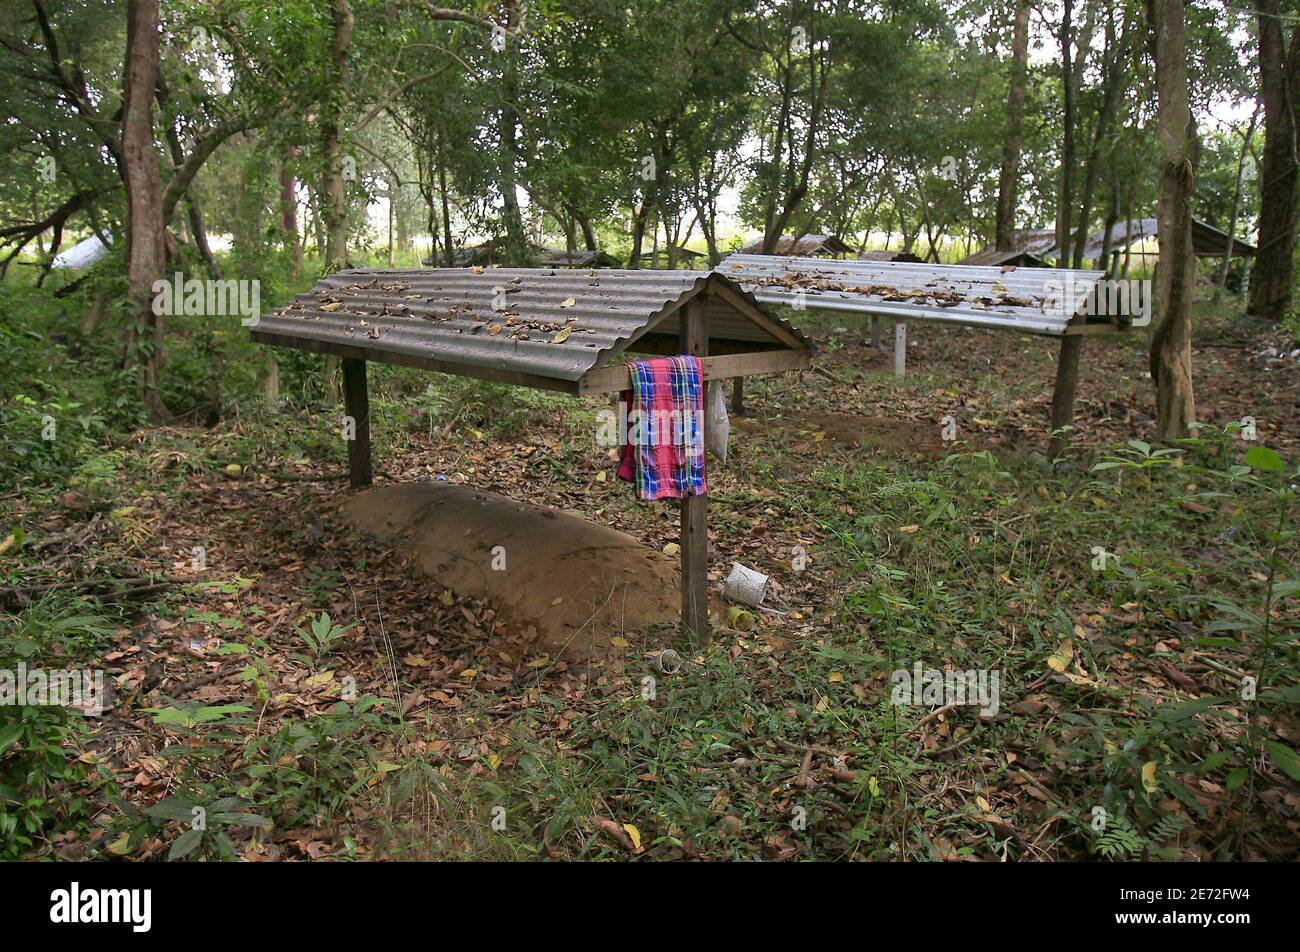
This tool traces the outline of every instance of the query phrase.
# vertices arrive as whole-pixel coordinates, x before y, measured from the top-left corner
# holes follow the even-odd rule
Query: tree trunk
[[[1067,267],[1073,196],[1074,163],[1075,107],[1073,67],[1073,0],[1064,0],[1060,38],[1063,107],[1062,118],[1061,170],[1057,208],[1056,238],[1057,242],[1057,262],[1059,267]]]
[[[1027,82],[1029,1],[1017,0],[1014,15],[1012,50],[1012,63],[1008,92],[1007,121],[998,194],[995,241],[997,250],[1014,250],[1018,188],[1022,142],[1022,128]]]
[[[649,199],[643,201],[639,207],[634,210],[632,238],[632,245],[627,268],[634,269],[639,269],[641,259],[647,220],[649,215],[650,206]]]
[[[390,269],[395,268],[395,250],[394,237],[396,209],[395,204],[396,187],[390,182],[385,192],[388,200],[387,231],[387,264]]]
[[[565,235],[566,252],[572,254],[576,252],[577,248],[577,225],[576,216],[571,212],[566,213],[562,223]]]
[[[445,264],[448,268],[454,266],[454,258],[450,214],[450,203],[442,136],[440,131],[437,142],[439,187],[442,221]]]
[[[1121,66],[1123,51],[1116,49],[1117,42],[1113,10],[1108,8],[1105,30],[1105,43],[1101,68],[1102,103],[1094,119],[1093,136],[1085,163],[1085,170],[1079,205],[1080,218],[1075,232],[1072,256],[1072,268],[1082,268],[1097,181],[1102,163],[1113,166],[1113,151],[1107,145],[1120,91],[1120,81],[1123,75]]]
[[[586,251],[594,251],[598,250],[597,240],[593,225],[590,218],[585,214],[575,211],[574,216],[583,234],[583,240]]]
[[[1218,284],[1225,287],[1229,271],[1236,227],[1240,213],[1242,184],[1246,158],[1249,153],[1251,142],[1258,117],[1258,107],[1253,114],[1243,139],[1242,147],[1239,156],[1234,185],[1231,215],[1226,230],[1228,237],[1221,266]]]
[[[286,150],[282,160],[279,179],[280,187],[280,231],[285,248],[291,253],[293,264],[293,276],[296,280],[301,274],[303,259],[303,251],[298,229],[296,182],[292,164],[299,150],[295,147],[291,147]]]
[[[211,277],[216,280],[220,280],[222,276],[220,267],[211,250],[199,205],[191,192],[187,190],[184,196],[190,230],[197,249],[206,266]],[[179,135],[174,125],[169,125],[166,132],[166,139],[174,170],[180,170],[185,158]]]
[[[347,268],[347,213],[342,134],[341,104],[332,99],[323,110],[321,129],[324,160],[324,194],[322,211],[326,228],[325,270],[329,272]],[[332,46],[333,89],[340,98],[351,84],[350,56],[354,23],[348,0],[332,0],[332,17],[333,27]]]
[[[173,420],[158,391],[163,348],[163,317],[152,312],[153,285],[163,277],[165,250],[161,173],[156,152],[152,110],[159,65],[159,0],[130,0],[128,7],[127,45],[122,112],[122,153],[127,196],[126,230],[129,310],[128,359],[141,359],[141,396],[152,423],[164,424]]]
[[[1110,169],[1109,195],[1106,214],[1103,227],[1103,235],[1100,259],[1094,263],[1094,267],[1099,265],[1101,269],[1106,270],[1109,277],[1113,278],[1117,276],[1111,261],[1114,231],[1119,218],[1119,184],[1114,166],[1112,153],[1112,161]]]
[[[518,28],[519,8],[518,0],[508,0],[505,4],[506,26],[508,35],[506,48],[501,55],[505,57],[502,76],[501,105],[498,115],[498,130],[500,158],[498,186],[503,202],[503,216],[506,233],[506,264],[514,266],[527,266],[530,256],[517,192],[518,160],[518,133],[517,44],[512,34]]]
[[[1062,429],[1073,425],[1083,335],[1064,336],[1060,347],[1051,410],[1051,426],[1052,434],[1049,447],[1049,455],[1054,459],[1063,454],[1069,444],[1069,432]]]
[[[1158,274],[1160,316],[1150,347],[1150,368],[1156,391],[1157,415],[1157,438],[1167,441],[1187,436],[1195,415],[1191,360],[1191,301],[1195,283],[1195,260],[1192,252],[1191,199],[1196,148],[1195,129],[1190,109],[1184,36],[1184,0],[1149,0],[1156,66],[1157,130],[1161,153],[1159,205],[1158,210],[1159,257]]]
[[[222,274],[220,266],[211,249],[200,209],[196,199],[192,196],[187,196],[186,201],[189,224],[197,248],[212,278],[216,280],[222,280]]]
[[[1260,99],[1264,113],[1264,146],[1260,175],[1261,201],[1258,250],[1250,282],[1248,312],[1276,323],[1285,317],[1291,301],[1297,219],[1297,110],[1300,106],[1300,29],[1292,29],[1289,52],[1286,48],[1279,0],[1257,0],[1260,78]]]

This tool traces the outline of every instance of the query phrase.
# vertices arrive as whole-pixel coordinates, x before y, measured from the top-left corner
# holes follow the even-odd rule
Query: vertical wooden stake
[[[871,339],[871,345],[873,349],[878,350],[882,349],[881,330],[881,320],[879,316],[874,315],[870,317]]]
[[[744,377],[738,376],[733,379],[733,389],[731,411],[732,415],[741,416],[745,415],[744,398]]]
[[[894,371],[896,378],[905,378],[906,368],[907,328],[904,322],[895,322]]]
[[[370,486],[372,479],[369,415],[366,369],[366,361],[352,358],[343,358],[342,363],[345,412],[354,422],[353,438],[348,443],[348,452],[350,483],[353,488]]]
[[[682,624],[685,633],[695,647],[706,644],[711,636],[708,608],[708,576],[707,495],[688,495],[680,499],[680,524]],[[685,304],[681,311],[679,345],[680,353],[704,357],[708,354],[708,340],[705,299],[700,295]]]

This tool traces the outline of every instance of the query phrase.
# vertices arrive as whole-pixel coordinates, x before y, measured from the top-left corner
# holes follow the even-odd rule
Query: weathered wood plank
[[[810,354],[800,351],[761,351],[749,353],[721,355],[701,358],[705,380],[721,380],[757,374],[782,372],[792,370],[806,369],[810,362]],[[626,390],[630,385],[629,371],[625,365],[620,365],[592,370],[579,382],[579,394],[595,394]],[[707,339],[704,344],[707,349]]]
[[[711,636],[708,608],[708,577],[707,495],[688,495],[680,500],[680,524],[682,623],[685,634],[695,646],[706,644]],[[680,347],[683,354],[693,354],[703,359],[707,357],[708,340],[705,299],[702,294],[687,304],[682,314]],[[737,355],[744,358],[758,355]]]

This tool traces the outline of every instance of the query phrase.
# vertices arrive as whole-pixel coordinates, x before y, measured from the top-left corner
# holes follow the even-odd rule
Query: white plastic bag
[[[726,461],[730,426],[723,389],[721,381],[709,381],[706,386],[704,439],[706,450],[724,465]]]

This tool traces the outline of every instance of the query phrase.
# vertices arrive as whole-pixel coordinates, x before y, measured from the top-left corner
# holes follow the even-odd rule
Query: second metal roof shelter
[[[1042,268],[1009,268],[807,258],[733,254],[714,269],[740,283],[761,302],[801,309],[827,310],[871,316],[873,345],[879,346],[879,316],[895,318],[895,374],[905,375],[906,351],[906,321],[917,319],[1063,338],[1062,354],[1078,349],[1078,342],[1063,342],[1083,334],[1116,333],[1131,325],[1133,315],[1149,304],[1144,284],[1107,282],[1105,272]],[[1061,359],[1053,401],[1053,431],[1073,421],[1075,373],[1060,373],[1067,363]],[[743,413],[743,386],[737,381],[732,406]]]
[[[1041,268],[1004,270],[1000,267],[983,267],[733,254],[715,268],[750,291],[757,301],[779,305],[909,319],[914,318],[1051,336],[1117,331],[1129,321],[1128,307],[1115,314],[1096,314],[1098,307],[1089,303],[1105,276],[1104,272]]]
[[[989,246],[957,262],[961,266],[1004,266],[1046,268],[1052,267],[1047,260],[1031,253],[1018,250],[1000,250],[993,246]]]
[[[784,233],[776,239],[773,250],[770,255],[786,255],[831,257],[853,253],[853,249],[834,235],[811,234],[798,237]],[[739,248],[736,254],[747,255],[761,255],[765,238],[759,237]]]
[[[355,428],[347,448],[352,486],[368,486],[372,480],[366,362],[383,362],[577,395],[623,391],[630,385],[626,354],[688,354],[700,357],[705,381],[806,368],[812,347],[802,332],[764,310],[754,298],[720,273],[685,271],[512,269],[475,268],[431,270],[347,270],[331,276],[251,327],[252,338],[260,343],[342,356],[345,409]],[[682,624],[695,639],[707,639],[707,509],[705,496],[681,498]]]
[[[1237,257],[1253,257],[1257,251],[1254,245],[1194,218],[1192,224],[1192,253],[1197,257],[1221,258],[1226,252]],[[1158,221],[1155,217],[1118,222],[1112,227],[1109,244],[1112,256],[1123,253],[1129,246],[1145,239],[1158,239]],[[1099,262],[1106,246],[1104,229],[1090,235],[1084,250],[1084,257]]]

